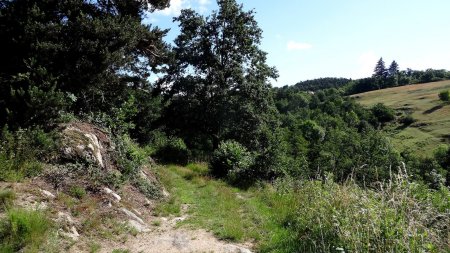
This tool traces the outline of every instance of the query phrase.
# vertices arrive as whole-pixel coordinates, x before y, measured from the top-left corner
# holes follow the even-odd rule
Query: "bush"
[[[39,211],[34,211],[19,209],[10,209],[8,212],[6,217],[1,221],[0,228],[0,252],[38,252],[39,248],[44,244],[51,227],[50,221],[46,218],[45,214]]]
[[[154,155],[157,160],[162,163],[167,164],[173,163],[174,164],[185,165],[188,163],[189,155],[189,151],[186,145],[182,139],[178,138],[171,138],[164,144],[158,148]]]
[[[406,126],[408,126],[414,123],[415,121],[416,123],[416,119],[415,119],[410,115],[408,115],[406,116],[401,119],[401,123]]]
[[[20,129],[14,132],[10,132],[5,126],[0,136],[0,180],[5,181],[19,181],[26,177],[36,176],[42,171],[42,165],[40,161],[47,161],[52,159],[56,156],[57,150],[57,137],[53,132],[47,133],[40,128],[30,129]]]
[[[254,158],[252,154],[244,147],[240,143],[230,140],[220,143],[219,148],[214,152],[210,163],[210,167],[211,171],[215,176],[222,177],[226,177],[229,181],[234,182],[240,181],[242,182],[254,176],[252,172],[252,166],[254,162]]]
[[[443,91],[439,93],[439,97],[441,101],[448,102],[450,101],[450,91],[448,90],[444,91]]]
[[[374,116],[377,120],[378,122],[383,123],[389,122],[395,119],[395,115],[393,109],[390,108],[381,103],[377,103],[374,107],[373,106],[371,110]]]

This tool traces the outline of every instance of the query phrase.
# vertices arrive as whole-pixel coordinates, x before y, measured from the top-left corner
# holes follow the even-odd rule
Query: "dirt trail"
[[[192,230],[176,227],[176,223],[184,220],[186,216],[181,217],[173,218],[172,219],[155,217],[155,219],[161,221],[158,226],[152,225],[149,232],[141,233],[134,237],[130,236],[125,242],[109,241],[105,241],[101,242],[101,253],[109,253],[116,249],[126,249],[133,253],[137,252],[149,253],[176,252],[174,253],[200,252],[236,253],[250,253],[249,246],[228,243],[217,239],[210,233],[204,230]]]

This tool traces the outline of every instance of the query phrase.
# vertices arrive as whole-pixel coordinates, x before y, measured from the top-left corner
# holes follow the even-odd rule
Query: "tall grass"
[[[335,183],[330,179],[323,181],[314,181],[304,182],[283,193],[275,187],[266,187],[260,194],[260,198],[273,209],[273,220],[288,231],[287,236],[263,242],[261,252],[445,252],[449,250],[448,238],[450,219],[449,211],[450,205],[450,192],[444,188],[439,192],[434,192],[415,183],[409,183],[405,177],[400,174],[386,183],[380,183],[379,189],[364,189],[352,182],[341,185]],[[279,182],[284,188],[287,182]]]
[[[8,253],[9,252],[38,252],[40,247],[46,242],[51,226],[50,221],[46,218],[44,213],[40,211],[36,211],[20,209],[12,209],[8,210],[5,218],[0,222],[0,252]]]
[[[204,170],[190,164],[187,168],[173,166],[160,170],[162,181],[172,194],[172,198],[157,208],[161,215],[173,214],[181,215],[181,204],[189,204],[188,217],[184,224],[209,229],[220,238],[235,241],[253,241],[259,252],[448,252],[449,248],[450,200],[450,191],[444,187],[438,191],[430,190],[426,186],[410,182],[405,174],[400,173],[392,177],[390,181],[379,184],[376,189],[364,188],[351,181],[341,184],[335,183],[331,176],[321,181],[298,181],[286,178],[278,180],[272,184],[264,183],[245,191],[229,186],[223,182],[209,178]]]

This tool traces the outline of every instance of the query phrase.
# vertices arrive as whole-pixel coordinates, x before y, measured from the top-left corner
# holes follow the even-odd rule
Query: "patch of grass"
[[[12,205],[14,200],[16,197],[16,196],[13,190],[9,189],[1,189],[0,192],[0,210],[2,209],[4,210],[8,208]]]
[[[89,250],[88,248],[89,253],[96,253],[101,249],[101,245],[95,242],[90,242],[89,241],[88,246]]]
[[[82,199],[86,195],[86,191],[83,187],[75,185],[69,189],[69,192],[70,196],[71,196],[78,199]]]
[[[270,233],[271,227],[267,225],[272,222],[267,218],[259,206],[260,202],[256,201],[251,192],[245,192],[233,187],[228,186],[225,182],[211,179],[207,175],[204,165],[200,165],[201,169],[191,164],[189,167],[170,166],[159,168],[159,172],[161,180],[171,194],[171,198],[157,207],[156,210],[157,214],[165,216],[169,215],[173,215],[177,216],[181,215],[181,205],[186,203],[189,207],[187,211],[189,217],[184,221],[179,223],[182,227],[184,225],[205,228],[213,232],[218,238],[233,241],[239,241],[252,240],[261,238],[261,234]],[[186,180],[186,175],[194,175],[190,178]],[[247,198],[257,202],[254,203],[248,201]],[[195,171],[189,169],[193,167]]]
[[[409,123],[400,128],[394,126],[387,129],[392,140],[397,149],[401,151],[408,149],[419,155],[426,155],[431,156],[435,148],[441,144],[446,143],[448,144],[450,140],[447,136],[450,128],[450,105],[441,102],[437,94],[450,89],[450,81],[445,81],[396,87],[363,93],[354,95],[358,102],[366,106],[370,107],[378,103],[382,103],[400,112],[407,112],[410,118],[405,123]],[[411,119],[415,119],[413,123]]]
[[[0,248],[0,252],[16,252],[20,251],[25,252],[38,252],[40,248],[46,241],[48,235],[52,227],[51,223],[43,212],[39,211],[33,211],[21,209],[9,209],[6,216],[1,222],[0,229],[0,237],[1,243]]]
[[[153,220],[152,223],[153,226],[161,226],[161,221],[159,220]]]

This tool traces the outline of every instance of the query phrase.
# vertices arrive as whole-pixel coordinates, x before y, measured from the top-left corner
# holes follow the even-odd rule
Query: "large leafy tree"
[[[100,0],[96,1],[80,0],[14,0],[12,1],[1,1],[0,6],[0,90],[0,126],[6,123],[21,126],[31,125],[47,120],[72,103],[74,111],[108,111],[116,105],[126,101],[130,88],[148,88],[147,77],[151,71],[156,72],[160,70],[159,66],[164,62],[164,51],[168,48],[162,40],[166,32],[141,23],[144,12],[167,7],[169,0]]]
[[[175,60],[171,69],[173,81],[168,90],[172,100],[166,115],[170,115],[169,124],[182,135],[192,142],[202,142],[213,149],[217,148],[220,141],[227,139],[235,139],[251,150],[259,150],[265,145],[262,137],[267,127],[274,127],[276,123],[274,117],[275,109],[268,80],[277,77],[276,70],[266,64],[266,53],[259,48],[262,32],[254,18],[254,13],[250,11],[244,11],[242,5],[238,5],[234,0],[218,0],[219,9],[208,17],[204,17],[192,10],[183,10],[181,15],[174,20],[180,23],[181,33],[176,39],[174,50]]]

